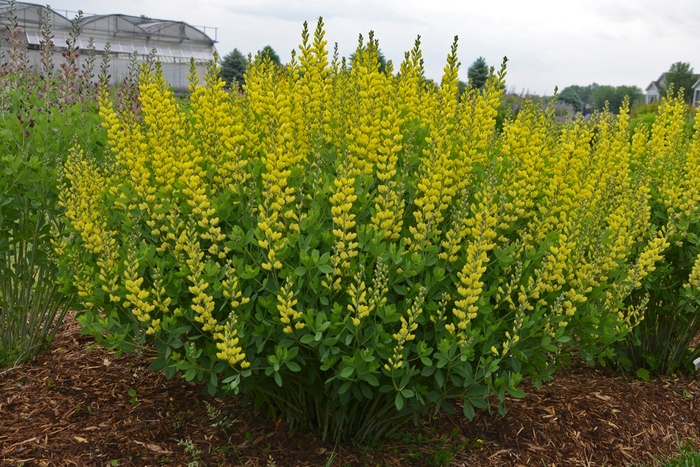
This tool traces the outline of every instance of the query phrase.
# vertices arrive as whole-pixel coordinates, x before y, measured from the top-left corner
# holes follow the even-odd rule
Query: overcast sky
[[[478,56],[483,56],[489,65],[499,66],[504,55],[509,58],[507,84],[510,90],[552,95],[555,86],[599,84],[638,86],[643,89],[676,61],[688,62],[700,73],[700,0],[531,0],[481,1],[463,0],[389,0],[383,1],[351,0],[48,0],[53,9],[99,14],[118,13],[187,22],[196,26],[206,26],[212,38],[216,27],[217,49],[222,56],[236,48],[245,54],[253,53],[270,44],[285,63],[289,60],[291,50],[300,44],[303,21],[309,21],[312,31],[319,16],[323,16],[329,48],[337,41],[341,55],[347,56],[354,51],[360,32],[366,39],[368,31],[373,30],[384,55],[398,67],[404,52],[412,48],[416,36],[420,34],[427,77],[439,80],[454,36],[459,35],[460,79],[467,81],[467,68]]]

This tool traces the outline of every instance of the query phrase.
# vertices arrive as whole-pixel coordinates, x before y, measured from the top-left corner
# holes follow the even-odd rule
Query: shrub
[[[51,248],[52,227],[57,227],[58,173],[69,147],[78,142],[88,149],[96,145],[97,114],[93,99],[95,89],[89,82],[92,71],[86,68],[81,74],[76,65],[77,51],[75,46],[79,17],[64,62],[56,70],[52,61],[53,47],[49,26],[50,13],[47,8],[40,63],[37,69],[29,65],[16,20],[11,13],[8,34],[4,39],[9,45],[8,58],[0,67],[0,251],[0,366],[13,365],[32,358],[50,343],[71,302],[71,297],[60,292],[56,283],[56,267]]]
[[[550,377],[563,350],[579,347],[591,360],[613,355],[611,345],[626,336],[639,319],[639,309],[623,307],[623,301],[659,260],[672,233],[651,221],[649,203],[650,181],[646,141],[630,142],[626,103],[617,117],[605,113],[592,124],[579,119],[558,126],[552,113],[525,101],[517,116],[506,121],[499,136],[494,129],[504,87],[505,65],[478,91],[472,88],[458,100],[457,39],[452,47],[440,86],[426,86],[418,40],[395,75],[379,72],[378,42],[358,43],[352,70],[334,58],[329,63],[321,20],[312,38],[305,25],[300,49],[284,70],[260,60],[248,68],[243,93],[226,94],[214,64],[201,85],[192,71],[188,110],[180,109],[165,84],[159,64],[142,67],[140,82],[141,115],[115,111],[106,89],[101,90],[100,111],[110,144],[104,164],[74,147],[66,161],[61,197],[68,225],[60,243],[65,285],[74,288],[88,309],[78,320],[102,344],[123,351],[146,351],[154,356],[151,368],[205,384],[208,394],[240,393],[298,427],[315,429],[324,437],[361,439],[384,435],[427,410],[453,410],[457,400],[468,418],[476,408],[488,408],[494,395],[502,414],[505,395],[524,396],[518,385],[524,376],[538,383]]]
[[[700,333],[700,227],[698,223],[700,207],[700,136],[697,118],[691,141],[684,137],[687,131],[686,109],[680,95],[675,99],[661,101],[657,118],[649,134],[642,132],[636,136],[641,140],[649,137],[647,157],[655,161],[650,167],[653,217],[674,227],[668,239],[669,246],[660,265],[640,283],[641,287],[633,291],[626,304],[643,309],[643,320],[621,347],[620,365],[646,378],[649,373],[667,375],[677,371],[694,372],[693,361],[700,356],[700,347],[690,348],[691,343]]]

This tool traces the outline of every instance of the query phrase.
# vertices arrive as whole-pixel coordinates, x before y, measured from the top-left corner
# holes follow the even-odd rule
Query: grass
[[[688,443],[680,448],[680,454],[676,457],[667,461],[663,465],[663,467],[691,467],[700,466],[700,452],[697,448],[693,446]]]
[[[700,451],[697,445],[689,440],[682,442],[678,439],[679,452],[677,455],[660,458],[650,464],[640,464],[640,467],[700,467]]]

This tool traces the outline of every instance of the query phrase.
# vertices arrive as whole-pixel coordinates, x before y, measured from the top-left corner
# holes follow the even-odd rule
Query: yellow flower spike
[[[418,295],[413,301],[406,315],[400,317],[401,327],[397,333],[393,334],[393,338],[397,341],[393,352],[393,356],[387,360],[388,372],[392,369],[399,369],[403,364],[403,351],[406,343],[415,339],[415,335],[411,333],[417,329],[418,325],[416,321],[418,317],[423,311],[423,305],[426,288],[421,285]]]
[[[699,253],[695,261],[688,280],[688,284],[696,289],[700,291],[700,255]]]
[[[353,241],[358,235],[352,231],[356,225],[355,218],[355,214],[350,212],[357,197],[354,193],[354,185],[355,179],[351,177],[348,178],[345,172],[347,168],[341,164],[340,172],[335,180],[333,185],[334,191],[330,198],[334,215],[333,216],[333,223],[335,227],[332,231],[336,238],[331,259],[331,263],[334,268],[338,270],[342,277],[344,271],[350,270],[350,259],[357,256],[357,251],[358,243]]]
[[[479,219],[475,227],[469,231],[471,238],[466,247],[466,262],[463,268],[458,273],[459,282],[456,286],[460,299],[455,301],[454,315],[457,320],[457,327],[460,331],[460,340],[466,339],[464,332],[467,328],[471,320],[476,318],[478,309],[476,305],[483,290],[483,283],[480,279],[486,270],[487,254],[494,246],[491,241],[496,235],[494,228],[497,223],[496,219],[487,213],[492,207],[490,199],[494,191],[489,188],[485,197],[489,199],[479,207],[472,205],[471,209],[474,210],[474,219]],[[464,233],[455,237],[460,239]],[[475,211],[482,208],[482,212]]]
[[[218,336],[222,342],[217,342],[216,346],[221,352],[216,354],[217,358],[227,362],[232,366],[239,364],[244,370],[251,364],[245,360],[246,355],[242,350],[238,336],[237,323],[237,316],[235,309],[231,309],[227,320],[223,329],[223,334],[219,333]]]
[[[287,277],[283,287],[280,291],[277,296],[278,303],[277,308],[280,315],[280,321],[286,325],[283,329],[283,333],[292,333],[295,329],[290,325],[302,317],[302,312],[296,310],[294,306],[298,304],[298,300],[293,298],[295,294],[292,289],[294,285],[290,277]],[[303,327],[294,326],[298,329],[302,329]]]

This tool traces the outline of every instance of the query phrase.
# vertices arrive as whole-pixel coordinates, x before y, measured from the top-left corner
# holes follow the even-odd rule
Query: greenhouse
[[[176,89],[183,89],[187,88],[190,58],[194,58],[200,77],[204,72],[207,64],[213,60],[216,40],[198,28],[182,22],[118,14],[85,16],[81,23],[81,32],[77,42],[82,58],[86,55],[91,37],[99,53],[103,53],[106,43],[110,44],[110,72],[112,82],[118,82],[126,76],[132,55],[136,52],[140,60],[145,59],[155,48],[155,56],[163,65],[164,76],[167,82]],[[21,2],[14,2],[14,14],[27,44],[29,60],[34,63],[38,63],[40,59],[40,48],[44,18],[47,12],[45,6]],[[57,51],[64,47],[73,27],[71,19],[55,11],[50,11],[48,15],[54,43]],[[7,34],[6,26],[10,21],[10,1],[0,0],[0,23],[3,35]],[[0,51],[8,46],[3,40]]]

